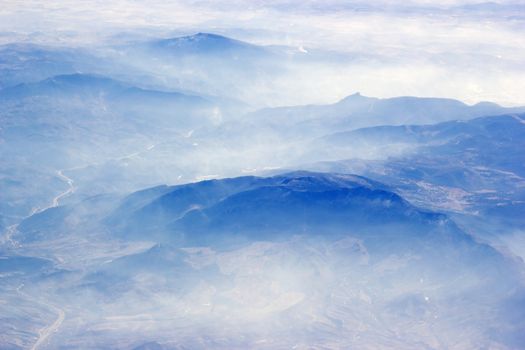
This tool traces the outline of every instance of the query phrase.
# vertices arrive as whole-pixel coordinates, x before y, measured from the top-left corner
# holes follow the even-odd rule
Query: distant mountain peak
[[[360,92],[356,92],[353,94],[349,95],[343,99],[347,99],[358,98],[364,97]]]
[[[245,48],[255,48],[256,46],[245,42],[217,34],[201,32],[195,34],[186,36],[164,39],[157,41],[154,44],[160,47],[167,48],[173,48],[189,50],[223,50]]]
[[[338,102],[336,103],[341,104],[349,103],[362,102],[367,102],[375,100],[377,100],[377,98],[364,96],[359,92],[355,92],[355,93],[345,97]]]
[[[233,42],[237,42],[237,40],[218,34],[202,32],[198,32],[198,33],[190,35],[184,36],[165,39],[162,41],[183,42],[189,42],[210,41]]]

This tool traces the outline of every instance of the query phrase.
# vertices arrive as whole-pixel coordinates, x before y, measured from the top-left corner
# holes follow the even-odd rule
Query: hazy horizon
[[[36,1],[4,1],[0,14],[0,43],[21,42],[79,47],[98,47],[136,41],[190,35],[199,32],[208,32],[227,36],[259,45],[285,45],[296,49],[307,55],[311,52],[323,51],[339,57],[345,63],[336,70],[323,71],[309,79],[303,77],[302,87],[298,87],[293,81],[287,82],[288,94],[295,96],[283,99],[281,105],[334,102],[356,91],[373,97],[420,96],[454,98],[470,103],[489,101],[508,106],[525,105],[525,41],[523,33],[525,26],[524,3],[520,1],[477,2],[473,1],[449,1],[436,3],[431,1],[405,1],[402,6],[393,1],[351,2],[334,0],[326,2],[310,1],[299,4],[293,1],[155,1],[147,3],[122,0],[117,2],[91,1],[87,2],[47,1],[43,3]]]

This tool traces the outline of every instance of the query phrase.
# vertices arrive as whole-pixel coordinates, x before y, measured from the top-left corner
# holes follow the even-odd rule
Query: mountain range
[[[521,349],[525,343],[524,227],[525,195],[525,107],[506,107],[490,102],[468,104],[454,99],[404,96],[376,98],[356,93],[340,99],[340,92],[351,86],[347,74],[365,60],[367,69],[382,65],[374,52],[360,56],[305,47],[260,45],[208,33],[180,36],[150,32],[139,37],[131,33],[113,37],[103,45],[88,44],[75,47],[14,43],[0,46],[0,349],[288,349],[292,348],[421,349]],[[492,9],[506,11],[512,7],[483,4],[472,6],[479,13]]]

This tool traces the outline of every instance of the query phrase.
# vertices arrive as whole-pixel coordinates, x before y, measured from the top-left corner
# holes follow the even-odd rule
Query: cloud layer
[[[286,45],[310,52],[320,50],[339,53],[339,65],[324,65],[308,72],[299,71],[292,81],[276,84],[276,89],[289,89],[282,94],[297,96],[277,103],[331,102],[356,91],[381,97],[408,95],[451,97],[473,103],[484,99],[510,105],[525,104],[525,41],[524,37],[525,3],[516,1],[505,1],[490,3],[478,3],[474,1],[409,1],[400,5],[388,0],[371,2],[315,1],[300,2],[292,1],[145,1],[120,0],[116,1],[29,1],[24,2],[5,0],[0,13],[0,42],[27,41],[40,43],[84,46],[119,42],[149,37],[169,37],[203,31],[213,32],[264,45]]]

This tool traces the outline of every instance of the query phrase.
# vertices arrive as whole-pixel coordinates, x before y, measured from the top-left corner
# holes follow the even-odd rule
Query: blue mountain
[[[352,155],[352,150],[358,149],[364,146],[371,148],[380,147],[387,149],[402,146],[408,150],[400,153],[381,163],[390,164],[405,162],[417,165],[420,173],[426,172],[425,168],[434,164],[441,164],[442,171],[436,172],[434,176],[442,175],[442,180],[438,182],[439,185],[459,186],[467,190],[474,189],[481,190],[480,186],[488,186],[488,182],[480,183],[479,179],[474,179],[468,175],[473,175],[476,169],[517,175],[516,180],[521,176],[525,176],[525,157],[520,150],[525,146],[525,114],[514,114],[490,117],[483,117],[465,121],[454,121],[428,125],[388,126],[373,127],[338,133],[326,136],[313,142],[310,147],[313,153],[317,151],[319,157],[337,154],[344,159],[345,152]],[[465,176],[453,178],[445,176],[445,168],[444,163],[453,164],[463,169]],[[407,173],[403,178],[412,180],[421,179],[415,173],[411,175]]]
[[[411,236],[445,227],[452,232],[456,232],[456,228],[444,215],[417,209],[382,184],[358,176],[301,172],[294,172],[267,178],[247,177],[206,181],[169,188],[156,188],[128,196],[122,203],[105,221],[110,229],[128,238],[145,238],[180,244],[209,244],[215,242],[274,239],[295,234],[331,235],[338,236],[357,231],[365,237],[369,232],[371,236],[381,232],[382,236],[399,235],[403,232],[406,239]]]
[[[470,232],[492,241],[518,230],[525,224],[522,213],[525,209],[525,155],[521,150],[525,148],[525,113],[489,117],[483,117],[465,121],[454,121],[428,125],[384,126],[367,128],[332,134],[312,142],[308,149],[310,155],[322,159],[340,159],[319,163],[307,168],[325,171],[352,172],[358,171],[365,176],[390,184],[412,202],[425,207],[454,214],[454,219]],[[355,159],[356,151],[365,149],[379,154],[394,150],[389,157],[366,160]]]
[[[363,235],[369,231],[382,231],[385,236],[401,231],[399,227],[406,227],[406,237],[411,236],[410,232],[421,232],[420,227],[435,229],[441,226],[455,232],[454,225],[445,216],[416,208],[386,186],[360,176],[299,171],[270,177],[244,177],[206,181],[170,187],[162,186],[140,191],[123,198],[115,208],[115,197],[95,197],[77,205],[49,209],[25,220],[19,226],[22,240],[45,239],[46,232],[54,229],[53,236],[62,231],[68,232],[73,217],[80,221],[87,220],[85,227],[93,227],[97,222],[102,223],[111,232],[121,237],[155,240],[180,244],[194,244],[201,240],[206,241],[216,236],[218,240],[227,240],[228,236],[261,240],[298,234],[329,235],[345,235],[348,230],[353,231],[360,230]]]
[[[379,126],[335,133],[324,137],[312,143],[312,149],[325,149],[327,154],[336,148],[340,150],[350,149],[364,145],[371,147],[382,147],[386,148],[390,145],[404,145],[413,147],[419,156],[450,157],[461,158],[473,165],[495,167],[525,175],[524,156],[519,150],[525,146],[525,114],[506,115],[476,118],[471,120],[459,120],[428,125]]]
[[[473,105],[468,105],[457,100],[440,98],[399,97],[382,99],[367,97],[358,93],[347,97],[334,104],[284,107],[264,109],[250,114],[248,120],[253,123],[272,126],[278,132],[286,131],[284,135],[292,135],[303,136],[308,135],[321,136],[343,130],[348,130],[366,127],[385,125],[418,125],[435,123],[454,120],[463,120],[486,116],[525,112],[525,107],[506,108],[496,104],[483,102]]]
[[[71,74],[81,71],[85,71],[96,67],[96,63],[92,55],[86,51],[81,49],[73,50],[69,48],[56,48],[48,47],[32,44],[8,44],[0,46],[0,89],[22,83],[38,82],[49,77],[64,74]]]
[[[154,41],[149,44],[151,47],[165,51],[175,55],[219,55],[228,53],[233,55],[244,54],[267,54],[268,52],[262,47],[254,45],[248,43],[212,33],[198,33],[193,35],[159,40]]]
[[[166,92],[140,88],[108,77],[94,74],[84,74],[76,73],[74,74],[62,75],[54,76],[38,82],[20,84],[0,90],[0,100],[19,99],[31,97],[44,97],[67,98],[75,95],[85,97],[99,97],[134,98],[138,103],[154,102],[154,99],[167,101],[172,100],[184,100],[184,102],[191,102],[210,103],[203,98],[198,96],[187,95],[177,92]]]

